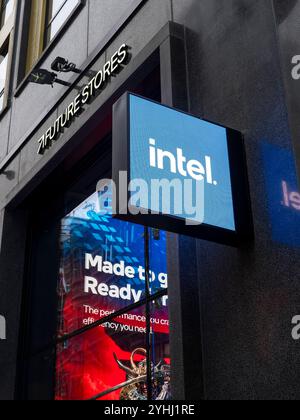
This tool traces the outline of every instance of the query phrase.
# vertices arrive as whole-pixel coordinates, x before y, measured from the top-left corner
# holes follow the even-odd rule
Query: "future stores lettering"
[[[104,66],[90,81],[67,107],[64,112],[56,120],[52,125],[38,141],[38,154],[42,155],[48,149],[52,146],[53,142],[57,140],[64,131],[64,130],[70,126],[72,122],[83,110],[84,105],[88,104],[94,96],[104,88],[112,76],[118,74],[126,63],[129,57],[129,47],[124,43],[113,55],[110,60],[106,62]]]

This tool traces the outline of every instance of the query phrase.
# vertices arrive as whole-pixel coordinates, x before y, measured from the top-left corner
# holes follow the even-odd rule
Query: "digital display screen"
[[[138,194],[132,194],[131,204],[136,207],[144,208],[148,205],[147,210],[177,218],[232,231],[236,231],[233,202],[227,134],[226,128],[201,120],[192,116],[130,94],[129,99],[129,114],[130,181],[137,180],[143,180],[149,188],[138,188]],[[176,182],[178,186],[182,185],[182,191],[172,189],[172,194],[168,196],[164,193],[159,196],[153,194],[153,182],[162,181]],[[189,187],[185,182],[190,181]]]
[[[125,311],[119,316],[112,316],[110,321],[60,344],[57,349],[56,376],[56,400],[84,400],[94,398],[108,400],[133,400],[146,399],[147,393],[145,378],[146,356],[146,309],[144,304],[133,311],[126,311],[127,306],[139,303],[145,296],[145,252],[144,227],[113,219],[109,213],[109,209],[101,211],[101,193],[95,193],[64,218],[61,223],[61,253],[60,276],[58,287],[59,301],[59,314],[58,337],[62,337],[98,321],[118,311]],[[168,297],[164,296],[151,305],[152,340],[153,344],[153,366],[157,366],[153,391],[153,398],[170,399],[169,389],[170,371]],[[157,236],[150,235],[151,294],[168,288],[166,246],[166,233],[161,231]]]

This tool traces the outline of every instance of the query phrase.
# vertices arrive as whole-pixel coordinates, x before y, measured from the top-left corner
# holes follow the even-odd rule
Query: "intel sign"
[[[116,214],[120,218],[179,233],[221,242],[232,242],[251,228],[251,223],[248,188],[242,136],[237,132],[195,117],[132,94],[126,94],[115,104],[114,111],[113,138],[113,179],[118,191],[117,197],[118,207]],[[129,200],[122,200],[125,189],[129,196]]]

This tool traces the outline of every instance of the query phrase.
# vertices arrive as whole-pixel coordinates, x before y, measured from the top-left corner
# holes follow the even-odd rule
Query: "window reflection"
[[[286,149],[265,142],[261,145],[264,167],[266,191],[266,197],[268,201],[268,207],[270,220],[272,228],[272,237],[274,241],[291,247],[300,248],[300,191],[297,178],[297,173],[293,154],[292,150]]]
[[[79,0],[51,0],[49,6],[49,14],[47,32],[47,42],[49,43],[55,36],[71,14],[75,9],[79,3]]]
[[[4,26],[12,14],[14,7],[14,0],[3,0],[1,7],[0,29]]]
[[[6,47],[0,54],[0,111],[2,110],[4,102],[5,89],[7,72],[8,56],[8,48]]]
[[[62,7],[66,1],[67,0],[52,0],[51,5],[52,8],[51,19],[57,14]]]

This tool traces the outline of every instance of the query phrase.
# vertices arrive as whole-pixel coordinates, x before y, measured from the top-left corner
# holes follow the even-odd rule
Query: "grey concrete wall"
[[[241,131],[245,134],[251,196],[255,228],[255,243],[251,247],[240,250],[201,241],[197,241],[197,261],[182,260],[182,264],[198,264],[200,296],[203,329],[205,398],[210,399],[300,398],[300,389],[298,385],[299,348],[291,339],[290,329],[291,320],[298,308],[300,262],[298,249],[273,240],[269,215],[261,147],[263,141],[284,148],[292,148],[288,113],[281,69],[275,16],[272,0],[148,0],[106,49],[95,64],[95,70],[122,43],[127,42],[132,48],[132,54],[136,56],[158,31],[170,20],[186,25],[189,96],[190,112]],[[45,111],[52,109],[66,89],[58,86],[53,89],[30,85],[12,102],[11,109],[0,122],[0,158],[4,158],[23,138],[29,141],[11,161],[5,170],[11,170],[11,178],[0,173],[0,201],[3,205],[49,162],[94,110],[108,99],[118,82],[114,81],[94,104],[68,132],[61,142],[43,157],[36,157],[36,141],[47,125],[55,119],[56,110],[37,125]],[[45,60],[43,67],[48,67],[54,57],[61,54],[81,66],[104,36],[130,5],[131,0],[105,1],[89,0],[56,47]],[[0,288],[7,289],[7,281],[0,277]],[[15,287],[20,287],[20,278],[12,277]],[[0,390],[4,388],[0,374]],[[8,306],[9,296],[2,304]],[[30,141],[31,131],[35,132]]]

